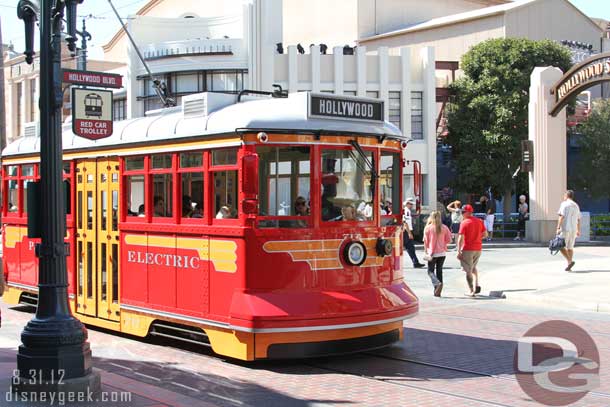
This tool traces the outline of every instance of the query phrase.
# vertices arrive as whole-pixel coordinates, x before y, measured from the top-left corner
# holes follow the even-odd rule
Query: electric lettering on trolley
[[[170,254],[154,253],[131,250],[128,250],[127,255],[127,262],[131,263],[151,265],[171,267],[198,269],[200,268],[200,259],[194,256]]]

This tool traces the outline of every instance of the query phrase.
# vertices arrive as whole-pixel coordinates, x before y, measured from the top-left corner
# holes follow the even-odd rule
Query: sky
[[[86,18],[87,31],[92,35],[92,39],[88,44],[89,58],[96,59],[103,59],[103,52],[100,47],[106,44],[120,28],[120,24],[113,12],[107,0],[85,0],[77,9],[79,20],[76,28],[80,30],[82,26],[82,17]],[[21,20],[17,19],[16,6],[19,0],[0,0],[0,22],[2,30],[2,42],[6,44],[12,42],[17,52],[22,52],[24,48],[24,26]],[[150,0],[112,0],[112,2],[123,19],[134,14]]]
[[[87,30],[91,33],[93,38],[88,45],[89,51],[89,58],[96,59],[103,59],[103,53],[100,47],[107,43],[120,28],[120,24],[113,13],[107,0],[85,0],[78,8],[78,13],[81,17],[77,27],[80,31],[83,16],[87,18]],[[24,25],[16,16],[16,5],[19,0],[0,0],[0,22],[2,30],[2,39],[4,43],[13,43],[17,51],[21,52],[24,48]],[[602,18],[610,20],[610,10],[608,0],[568,0],[590,17]],[[123,18],[133,14],[150,0],[111,0]],[[235,0],[222,0],[226,2]]]

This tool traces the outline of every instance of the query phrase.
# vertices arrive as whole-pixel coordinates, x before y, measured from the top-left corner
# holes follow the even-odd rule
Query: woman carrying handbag
[[[428,269],[428,273],[434,287],[434,296],[440,297],[443,286],[442,268],[445,261],[447,249],[447,245],[451,240],[451,232],[448,227],[442,224],[440,211],[433,211],[429,217],[424,232],[424,241],[425,255],[423,259],[427,261]]]

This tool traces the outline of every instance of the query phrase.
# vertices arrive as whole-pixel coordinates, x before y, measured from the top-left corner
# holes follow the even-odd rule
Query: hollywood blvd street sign
[[[72,123],[73,132],[82,137],[95,140],[111,136],[113,132],[113,96],[112,91],[101,90],[88,88],[72,88],[72,114],[73,118]]]
[[[117,74],[112,74],[101,72],[85,71],[64,69],[62,70],[63,76],[63,83],[69,83],[75,85],[90,86],[108,88],[122,88],[122,76]]]

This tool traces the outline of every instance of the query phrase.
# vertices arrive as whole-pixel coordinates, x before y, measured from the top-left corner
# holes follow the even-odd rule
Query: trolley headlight
[[[360,242],[355,241],[348,243],[345,247],[343,252],[345,260],[348,264],[358,266],[364,263],[366,259],[366,255],[367,255],[365,246]]]
[[[377,254],[382,257],[391,255],[392,254],[393,246],[391,241],[386,239],[380,238],[377,241],[376,248]]]

